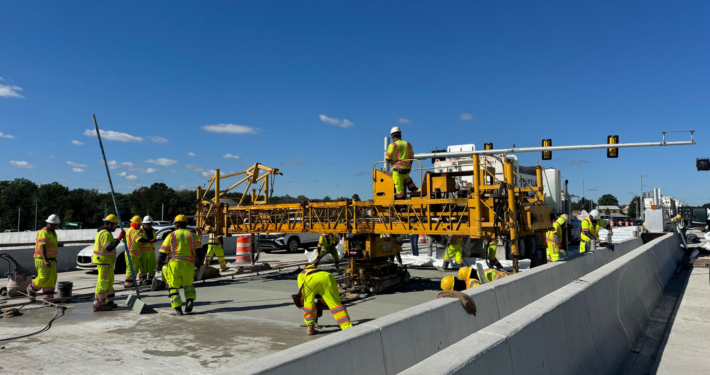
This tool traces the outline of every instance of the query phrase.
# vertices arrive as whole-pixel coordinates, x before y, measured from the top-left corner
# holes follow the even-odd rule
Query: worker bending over
[[[125,231],[121,231],[118,237],[115,240],[112,234],[116,229],[118,225],[118,219],[116,215],[110,214],[103,221],[104,225],[98,229],[95,237],[94,250],[92,258],[92,262],[97,265],[98,275],[98,279],[95,291],[95,297],[93,305],[93,311],[109,311],[118,306],[114,302],[114,269],[116,258],[116,254],[115,249],[125,236]]]
[[[144,263],[142,259],[145,244],[151,244],[150,240],[146,239],[141,228],[142,220],[139,216],[135,215],[131,220],[130,227],[126,232],[126,240],[128,247],[127,251],[125,251],[126,261],[126,275],[124,281],[124,288],[133,288],[135,280],[134,276],[131,272],[131,267],[129,267],[129,258],[133,268],[133,272],[137,273],[139,285],[142,285],[146,278],[148,270],[144,268]]]
[[[318,255],[313,265],[317,267],[319,262],[325,255],[329,254],[333,257],[335,264],[336,269],[339,269],[339,256],[337,251],[336,246],[339,242],[338,237],[334,234],[329,234],[323,233],[320,237],[318,243],[319,251]]]
[[[157,261],[157,268],[162,270],[164,278],[168,285],[171,304],[174,310],[171,315],[183,315],[182,306],[182,302],[178,289],[183,288],[186,301],[185,313],[190,313],[193,308],[193,303],[196,298],[196,291],[193,285],[195,268],[194,264],[196,248],[200,246],[200,239],[198,235],[193,233],[186,229],[187,225],[187,220],[185,215],[176,215],[174,222],[175,226],[175,231],[169,234],[165,239],[160,249],[160,255]],[[170,255],[170,261],[166,266],[167,256]]]
[[[546,234],[547,252],[547,262],[554,262],[560,260],[560,250],[562,247],[562,232],[563,230],[562,225],[566,224],[567,215],[563,214],[553,223],[553,229],[548,231]]]
[[[455,290],[459,291],[472,288],[481,285],[478,273],[473,271],[473,267],[461,267],[458,272],[458,280],[455,280],[454,276],[447,276],[442,279],[441,286],[442,290]],[[506,272],[492,269],[484,270],[484,276],[487,282],[492,282],[509,276]]]
[[[155,231],[152,226],[153,220],[151,216],[145,216],[143,219],[141,236],[149,242],[142,242],[142,249],[140,261],[142,271],[145,273],[139,274],[139,281],[141,286],[143,283],[143,278],[145,278],[145,282],[147,285],[151,285],[155,276],[155,271],[157,262],[156,257],[154,244],[157,240],[155,235]]]
[[[411,170],[412,162],[414,155],[411,144],[401,139],[401,131],[399,127],[392,127],[391,132],[392,142],[389,146],[385,155],[385,160],[392,164],[392,176],[395,187],[395,199],[406,199],[405,185],[412,192],[417,191],[417,187],[409,176]]]
[[[57,281],[57,276],[56,261],[58,245],[56,233],[56,229],[60,223],[59,217],[53,213],[46,221],[46,227],[39,230],[36,236],[35,253],[34,251],[35,266],[38,276],[27,286],[27,294],[30,300],[35,300],[37,292],[42,291],[45,300],[54,298],[55,288]]]
[[[450,261],[455,261],[458,267],[461,267],[463,263],[462,249],[463,245],[463,236],[454,235],[449,242],[446,252],[444,256],[443,266],[443,270],[447,269]]]
[[[315,323],[317,319],[317,313],[316,298],[321,297],[327,305],[341,329],[343,330],[353,327],[346,309],[340,300],[337,285],[333,276],[329,272],[318,269],[313,265],[310,265],[298,275],[298,284],[303,300],[303,314],[305,323],[307,327],[307,334],[312,335],[316,333],[315,328]]]
[[[223,236],[218,236],[214,233],[210,233],[209,238],[208,246],[208,250],[204,261],[204,265],[207,266],[209,265],[213,257],[216,256],[218,260],[220,267],[220,271],[227,271],[229,267],[227,267],[224,255],[223,244]]]
[[[581,240],[579,252],[583,253],[586,251],[591,250],[592,242],[599,243],[598,233],[601,228],[608,229],[609,234],[613,234],[613,232],[610,225],[603,220],[598,218],[600,215],[598,210],[595,209],[591,211],[589,216],[582,221],[582,225]]]

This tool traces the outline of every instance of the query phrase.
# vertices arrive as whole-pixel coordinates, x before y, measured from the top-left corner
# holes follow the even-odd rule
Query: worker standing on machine
[[[58,245],[56,233],[56,229],[60,223],[60,219],[56,214],[51,214],[46,221],[46,227],[39,230],[36,236],[36,242],[34,255],[35,261],[35,265],[38,275],[27,287],[27,294],[31,301],[36,298],[36,293],[42,290],[43,294],[45,300],[54,298],[55,289],[57,281],[57,276],[56,261]]]
[[[318,269],[313,265],[310,265],[298,275],[298,285],[302,299],[304,321],[307,327],[307,334],[312,335],[316,334],[315,325],[317,318],[317,310],[316,301],[317,295],[321,297],[327,305],[336,321],[342,330],[353,327],[349,316],[345,307],[341,302],[336,282],[333,276],[329,272]]]
[[[193,304],[196,297],[196,292],[193,284],[195,267],[194,265],[196,248],[200,246],[200,239],[197,233],[194,234],[187,230],[187,220],[185,216],[181,214],[176,216],[174,220],[175,230],[166,237],[160,249],[160,255],[157,264],[158,269],[161,269],[169,288],[169,296],[173,310],[172,315],[183,315],[182,306],[182,301],[178,290],[183,287],[186,301],[185,313],[190,313],[193,308]],[[171,257],[170,262],[165,265],[169,254]]]
[[[208,246],[208,250],[204,262],[205,267],[209,265],[214,255],[217,257],[220,267],[220,271],[227,271],[229,267],[227,267],[224,255],[223,244],[223,236],[218,236],[214,233],[210,233],[209,238]]]
[[[141,265],[144,274],[139,275],[139,281],[141,286],[143,284],[143,280],[141,279],[141,275],[145,275],[145,282],[147,285],[151,285],[155,276],[155,271],[157,262],[156,257],[154,244],[157,240],[155,236],[155,231],[152,226],[153,220],[151,216],[145,216],[143,219],[141,235],[145,239],[149,242],[142,242]]]
[[[140,286],[147,276],[147,269],[143,268],[142,256],[144,247],[144,244],[151,242],[145,238],[141,229],[142,219],[136,215],[131,220],[130,227],[126,233],[127,244],[128,248],[125,252],[126,260],[126,266],[129,262],[128,256],[133,267],[133,271],[139,276],[137,278]],[[133,288],[136,277],[131,272],[131,268],[127,266],[126,269],[126,275],[124,281],[124,289]]]
[[[98,279],[95,291],[95,299],[93,305],[93,311],[109,311],[118,306],[114,302],[114,268],[116,260],[116,254],[115,249],[119,244],[125,235],[125,231],[121,231],[117,239],[114,239],[112,234],[116,229],[118,225],[118,219],[116,215],[110,214],[103,220],[104,225],[98,229],[95,238],[94,249],[92,259],[92,263],[97,264],[98,275]]]
[[[395,199],[406,199],[405,185],[412,192],[417,191],[417,187],[409,176],[411,169],[414,153],[411,144],[401,139],[401,132],[400,128],[395,126],[391,130],[392,143],[388,147],[387,151],[385,155],[385,160],[392,164],[392,176],[395,187]]]
[[[317,258],[313,264],[316,268],[319,262],[325,255],[329,254],[333,257],[335,264],[335,268],[339,270],[339,256],[337,251],[336,246],[339,242],[338,237],[334,234],[321,233],[323,234],[320,236],[318,241],[319,253]]]
[[[443,266],[443,270],[447,269],[450,261],[454,261],[460,269],[463,263],[462,249],[463,243],[463,236],[454,235],[449,242],[446,252],[444,256]]]
[[[600,215],[598,210],[595,209],[591,211],[589,216],[582,221],[582,227],[580,248],[579,250],[580,254],[591,249],[592,241],[599,243],[598,233],[601,228],[607,229],[610,234],[614,234],[609,224],[599,218]]]

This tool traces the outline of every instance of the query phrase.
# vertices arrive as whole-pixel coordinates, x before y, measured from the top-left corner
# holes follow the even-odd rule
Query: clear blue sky
[[[606,159],[604,150],[557,152],[545,166],[559,168],[574,194],[582,195],[582,178],[591,197],[610,192],[626,204],[639,190],[639,174],[648,186],[696,205],[710,201],[710,174],[695,171],[695,157],[710,156],[707,148],[710,137],[710,3],[657,1],[559,2],[332,2],[2,2],[0,8],[0,175],[3,180],[24,177],[39,183],[57,181],[69,186],[108,189],[96,138],[85,134],[95,113],[102,129],[121,133],[104,142],[109,159],[119,163],[113,177],[121,192],[156,182],[191,188],[204,184],[203,172],[218,168],[226,172],[241,170],[255,162],[281,168],[285,175],[277,181],[275,194],[372,197],[368,170],[382,157],[383,138],[397,124],[418,153],[453,144],[494,142],[495,146],[538,146],[542,138],[552,138],[554,145],[604,143],[608,134],[618,134],[623,142],[661,141],[661,130],[697,130],[697,146],[620,150],[620,159]],[[521,155],[522,164],[533,165],[541,157],[537,153]]]

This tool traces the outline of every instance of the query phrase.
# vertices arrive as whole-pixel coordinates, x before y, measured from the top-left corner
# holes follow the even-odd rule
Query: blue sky
[[[696,146],[620,150],[620,159],[606,159],[604,150],[557,152],[543,166],[560,168],[573,194],[582,195],[582,178],[591,198],[610,192],[626,203],[640,190],[639,174],[647,186],[694,204],[710,203],[710,174],[695,171],[695,157],[709,156],[710,74],[710,2],[627,1],[605,2],[343,2],[35,2],[2,2],[0,16],[0,179],[27,178],[39,183],[57,181],[71,187],[108,189],[97,141],[86,129],[93,129],[91,114],[96,113],[101,129],[120,133],[103,140],[109,160],[115,160],[114,183],[124,192],[159,181],[176,188],[203,185],[210,170],[239,171],[256,162],[280,168],[285,175],[277,180],[275,194],[372,197],[369,169],[382,157],[383,139],[396,124],[419,153],[454,144],[494,142],[495,146],[538,146],[542,138],[552,138],[555,145],[604,143],[608,134],[618,134],[623,142],[661,141],[661,130],[698,130]],[[522,164],[535,165],[539,154],[520,154]]]

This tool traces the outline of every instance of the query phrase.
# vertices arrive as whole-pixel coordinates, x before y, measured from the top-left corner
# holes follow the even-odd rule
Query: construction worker
[[[547,262],[554,262],[560,260],[560,249],[562,246],[561,242],[560,237],[557,230],[554,229],[547,231],[546,235],[547,249]],[[554,223],[557,224],[557,222]]]
[[[581,242],[579,250],[580,254],[591,249],[591,245],[592,241],[599,243],[598,233],[601,228],[607,229],[611,235],[613,232],[610,225],[603,220],[599,218],[600,215],[598,210],[594,209],[590,213],[582,222]]]
[[[60,219],[56,214],[51,214],[46,221],[46,226],[38,231],[36,238],[35,250],[34,255],[35,261],[35,265],[38,275],[27,287],[27,294],[30,300],[35,300],[37,292],[42,291],[45,300],[54,298],[55,287],[57,282],[57,276],[56,261],[58,244],[56,233],[56,229],[60,223]]]
[[[445,276],[442,280],[440,284],[442,290],[445,291],[455,290],[456,291],[461,291],[467,289],[466,282],[463,280],[456,279],[453,275],[448,275],[450,276]]]
[[[503,267],[499,261],[496,256],[497,252],[497,241],[493,240],[491,240],[488,245],[487,249],[487,253],[488,259],[487,264],[489,268],[495,268],[499,270],[503,270]]]
[[[314,266],[317,267],[319,262],[325,255],[330,254],[333,258],[335,263],[335,267],[339,270],[339,256],[337,251],[336,246],[339,242],[339,239],[337,235],[333,234],[321,233],[323,234],[319,237],[318,246],[320,250],[317,258],[314,262]]]
[[[392,176],[395,187],[395,199],[406,199],[405,186],[412,192],[417,191],[417,187],[409,176],[411,170],[412,162],[414,155],[411,144],[401,139],[401,132],[400,128],[395,126],[391,130],[392,143],[388,147],[385,158],[392,166]]]
[[[220,271],[226,271],[229,269],[226,264],[223,248],[223,236],[218,236],[214,233],[210,233],[209,238],[208,247],[208,251],[205,257],[204,263],[205,267],[209,265],[214,255],[216,255],[220,266]]]
[[[316,298],[320,297],[327,305],[341,329],[344,330],[352,327],[352,323],[345,307],[341,302],[336,282],[333,276],[329,272],[318,269],[313,265],[310,265],[298,275],[298,286],[303,299],[303,314],[305,323],[307,327],[307,335],[313,335],[316,333],[315,328],[315,323],[317,319],[317,313]]]
[[[178,289],[183,288],[186,301],[185,313],[190,313],[193,308],[193,304],[196,297],[195,287],[193,285],[195,266],[194,268],[195,252],[196,248],[200,246],[200,239],[198,234],[194,234],[187,230],[187,220],[185,216],[181,214],[176,216],[174,220],[175,230],[166,237],[159,251],[160,253],[157,263],[157,268],[162,270],[163,275],[168,285],[171,304],[174,310],[171,315],[183,315],[182,306],[182,302]],[[166,265],[168,255],[170,255],[170,262]]]
[[[463,263],[462,251],[463,243],[463,236],[454,235],[449,242],[446,252],[444,256],[443,266],[443,270],[446,270],[451,260],[455,261],[458,267],[461,267]]]
[[[139,286],[144,282],[147,276],[147,269],[143,268],[142,256],[145,244],[150,244],[150,241],[145,238],[141,229],[142,219],[136,215],[131,220],[130,227],[126,233],[127,244],[128,248],[125,252],[126,260],[126,275],[124,281],[124,288],[133,288],[135,279],[131,272],[131,267],[129,267],[129,256],[134,271],[138,276]]]
[[[141,266],[143,273],[139,275],[139,279],[142,285],[142,278],[145,278],[146,285],[151,285],[155,276],[156,263],[157,264],[154,244],[157,240],[155,237],[155,231],[152,227],[153,219],[149,216],[145,216],[143,219],[141,236],[149,242],[142,242]]]
[[[95,299],[93,305],[93,311],[108,311],[118,306],[114,302],[114,269],[116,258],[116,254],[115,249],[125,236],[125,231],[121,231],[117,239],[114,239],[112,233],[116,230],[119,221],[116,215],[110,214],[103,221],[104,225],[98,229],[95,237],[94,250],[92,258],[92,262],[97,265],[98,275],[98,280],[95,291]]]

